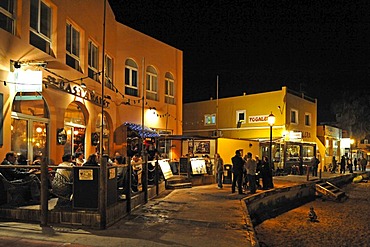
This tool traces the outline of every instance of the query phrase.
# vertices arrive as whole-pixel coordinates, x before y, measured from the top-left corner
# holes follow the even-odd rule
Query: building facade
[[[30,163],[35,155],[41,155],[46,162],[53,164],[59,163],[63,154],[81,151],[86,156],[100,149],[100,135],[103,135],[102,150],[111,156],[116,150],[125,155],[130,147],[138,144],[138,139],[129,135],[133,126],[139,126],[138,137],[147,138],[146,133],[166,133],[182,135],[182,96],[183,60],[181,51],[117,22],[108,1],[40,0],[10,0],[1,2],[0,9],[0,105],[1,109],[0,156],[4,157],[6,152],[15,151]],[[151,131],[140,131],[140,126],[145,126]],[[163,148],[162,152],[170,152]]]
[[[308,164],[316,154],[316,141],[317,101],[302,94],[292,91],[283,86],[281,90],[269,92],[225,98],[184,104],[184,118],[183,130],[185,135],[217,136],[216,152],[220,153],[226,163],[229,163],[236,150],[241,149],[243,153],[250,152],[254,155],[265,156],[269,157],[270,149],[270,137],[272,138],[272,147],[271,151],[275,168],[279,168],[290,172],[291,167],[299,162],[300,157],[304,163]],[[272,136],[270,136],[270,128],[268,121],[268,116],[272,113],[275,117],[275,122],[272,127]]]

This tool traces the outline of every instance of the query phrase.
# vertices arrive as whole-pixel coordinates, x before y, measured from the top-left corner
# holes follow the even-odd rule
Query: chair
[[[26,204],[29,200],[31,196],[30,185],[33,181],[31,179],[29,180],[19,179],[10,181],[6,179],[2,173],[0,173],[0,180],[2,181],[4,190],[5,190],[7,197],[7,203],[14,206],[18,206]]]
[[[58,199],[56,207],[64,208],[67,207],[71,207],[72,195],[72,190],[73,182],[69,181],[69,179],[65,176],[59,173],[55,173],[55,175],[52,181],[52,192]]]

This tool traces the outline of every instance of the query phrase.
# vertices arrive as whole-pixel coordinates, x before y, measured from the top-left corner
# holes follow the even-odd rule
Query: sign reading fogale
[[[260,115],[256,116],[249,116],[249,123],[255,123],[268,122],[268,115]]]

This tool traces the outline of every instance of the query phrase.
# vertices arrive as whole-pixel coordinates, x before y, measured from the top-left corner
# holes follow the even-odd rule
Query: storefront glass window
[[[67,153],[73,154],[77,152],[81,152],[84,153],[85,148],[85,132],[86,128],[85,123],[86,123],[85,116],[83,112],[81,107],[76,102],[72,102],[68,107],[65,113],[64,119],[66,132],[67,132],[67,140],[64,146],[64,152]]]
[[[20,156],[19,162],[24,164],[31,163],[35,155],[40,155],[43,160],[47,161],[48,157],[48,121],[49,114],[47,106],[42,96],[37,93],[18,93],[15,97],[12,106],[11,135],[11,147],[12,151],[17,152],[19,158]]]
[[[300,146],[299,145],[291,144],[287,144],[286,153],[286,157],[287,161],[298,161],[299,159],[300,150]]]
[[[106,115],[104,113],[103,118],[103,153],[108,154],[109,154],[109,137],[110,133],[109,126]],[[96,120],[96,127],[95,131],[100,134],[101,132],[102,120],[101,116],[103,115],[101,114],[99,114]]]
[[[314,146],[303,146],[302,149],[302,154],[303,160],[304,162],[311,161],[313,159],[314,155]]]

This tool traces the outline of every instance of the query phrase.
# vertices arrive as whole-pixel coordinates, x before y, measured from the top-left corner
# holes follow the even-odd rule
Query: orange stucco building
[[[96,139],[103,135],[103,151],[111,156],[116,151],[126,154],[130,146],[138,145],[138,137],[150,138],[162,133],[182,135],[182,101],[183,55],[181,51],[122,24],[116,21],[114,14],[107,1],[105,12],[104,1],[44,0],[10,0],[8,6],[0,7],[0,14],[5,21],[0,26],[0,100],[1,108],[0,157],[4,157],[7,152],[14,151],[31,161],[35,155],[40,155],[50,164],[60,163],[63,153],[81,151],[87,156],[99,149],[100,145]],[[141,133],[143,123],[148,129]],[[164,145],[160,151],[169,152]],[[131,134],[136,131],[136,135]]]

